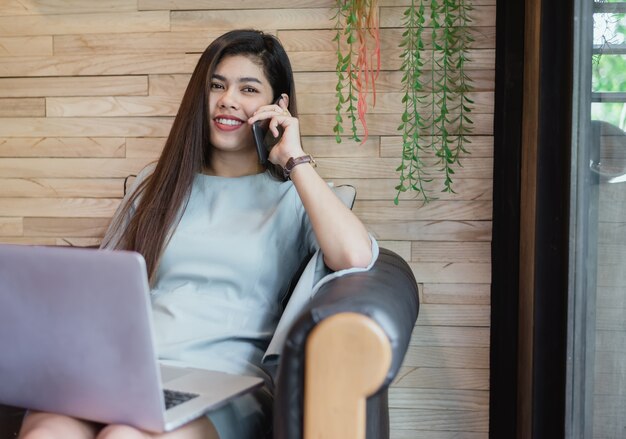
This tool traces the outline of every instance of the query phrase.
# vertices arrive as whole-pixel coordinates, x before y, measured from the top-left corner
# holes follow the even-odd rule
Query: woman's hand
[[[291,115],[288,110],[289,97],[284,93],[277,103],[263,106],[258,109],[248,121],[249,125],[260,120],[269,120],[269,131],[274,137],[278,137],[279,133],[279,125],[283,131],[281,139],[271,150],[269,156],[269,161],[284,167],[289,158],[305,155],[301,145],[299,125],[299,120]]]
[[[296,188],[305,209],[309,217],[318,242],[323,253],[326,265],[334,271],[354,267],[367,267],[372,258],[371,241],[365,227],[351,211],[337,198],[330,188],[310,165],[301,165],[295,167],[290,175],[291,180]],[[284,130],[281,140],[270,152],[269,159],[272,163],[285,167],[287,161],[292,157],[299,157],[305,154],[301,146],[299,126],[299,120],[288,113],[288,95],[282,95],[278,103],[260,107],[247,122],[251,124],[260,120],[269,120],[269,129],[274,136],[278,135],[278,126]]]

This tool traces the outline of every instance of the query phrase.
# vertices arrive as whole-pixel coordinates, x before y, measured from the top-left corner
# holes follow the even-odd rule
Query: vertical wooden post
[[[530,439],[532,435],[533,342],[534,326],[535,258],[537,184],[537,158],[539,119],[541,16],[541,0],[527,0],[525,10],[524,76],[523,93],[522,148],[520,219],[519,313],[518,354],[518,420],[517,439]]]
[[[308,339],[306,349],[304,417],[304,439],[365,439],[366,413],[366,398],[377,391],[383,382],[391,364],[391,347],[388,339],[378,324],[366,316],[354,313],[341,313],[328,318],[314,328]]]

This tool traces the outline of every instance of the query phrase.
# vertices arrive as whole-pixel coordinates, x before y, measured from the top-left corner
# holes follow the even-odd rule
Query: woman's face
[[[209,94],[209,112],[210,138],[211,144],[215,149],[226,152],[235,152],[255,148],[251,127],[247,121],[260,106],[271,103],[273,96],[273,90],[261,67],[249,57],[242,55],[234,55],[223,58],[218,64],[210,81]]]

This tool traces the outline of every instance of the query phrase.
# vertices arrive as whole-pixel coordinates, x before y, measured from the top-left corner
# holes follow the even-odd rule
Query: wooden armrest
[[[359,313],[345,312],[329,317],[315,327],[309,336],[306,345],[304,416],[304,439],[320,438],[366,439],[366,398],[377,392],[383,383],[391,365],[392,353],[390,342],[381,327],[372,319]]]

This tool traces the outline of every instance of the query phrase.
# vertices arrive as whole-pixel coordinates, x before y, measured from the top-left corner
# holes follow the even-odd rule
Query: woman
[[[292,70],[286,53],[276,38],[257,31],[241,30],[223,34],[206,49],[195,68],[157,166],[144,169],[115,216],[102,244],[105,248],[128,249],[140,252],[145,257],[151,286],[157,352],[162,362],[266,377],[259,365],[280,316],[280,303],[292,277],[305,257],[320,248],[326,265],[334,271],[352,267],[366,267],[371,261],[373,244],[364,226],[340,201],[314,169],[301,144]],[[240,439],[266,437],[271,429],[271,417],[268,412],[267,391],[241,397],[221,408],[170,433],[155,435],[124,425],[102,426],[54,413],[30,412],[25,419],[20,435],[23,439],[48,438],[201,438]],[[270,151],[268,169],[260,165],[250,125],[257,121],[268,124],[275,137],[282,131],[281,139]]]

